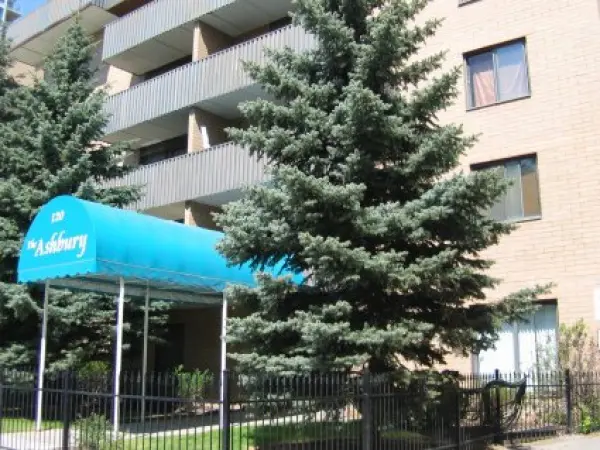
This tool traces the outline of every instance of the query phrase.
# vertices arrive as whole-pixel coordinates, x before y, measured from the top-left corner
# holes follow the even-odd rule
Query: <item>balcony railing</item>
[[[135,10],[106,26],[103,53],[103,59],[108,59],[166,32],[188,23],[237,0],[177,0],[176,5],[170,0],[155,0]]]
[[[105,0],[51,0],[11,24],[7,31],[8,38],[12,40],[12,46],[16,47],[27,41],[51,27],[67,19],[77,12],[89,6],[96,6],[104,9]]]
[[[202,106],[202,101],[218,101],[219,97],[245,88],[255,84],[242,68],[242,61],[265,62],[264,48],[280,48],[288,46],[298,51],[313,48],[314,38],[299,27],[288,26],[212,55],[206,58],[185,65],[112,96],[107,101],[105,109],[110,119],[105,131],[107,135],[129,128],[141,123],[196,105]]]
[[[144,210],[189,200],[208,198],[223,193],[240,189],[246,186],[266,181],[265,163],[256,156],[250,156],[248,151],[232,143],[227,143],[202,150],[137,168],[122,178],[108,181],[106,186],[138,185],[142,190],[142,197],[138,203],[130,207],[140,210]]]

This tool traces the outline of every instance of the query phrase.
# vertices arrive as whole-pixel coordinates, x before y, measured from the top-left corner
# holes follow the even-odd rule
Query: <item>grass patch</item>
[[[231,428],[230,434],[231,442],[231,450],[245,450],[283,443],[289,444],[316,441],[327,441],[339,439],[359,439],[361,422],[351,422],[349,423],[294,423],[268,426],[240,425]],[[181,449],[192,450],[220,450],[222,446],[222,434],[219,430],[215,430],[186,435],[180,435],[175,431],[166,436],[162,436],[134,439],[124,439],[116,446],[112,443],[111,449],[128,450],[177,450]],[[392,440],[411,442],[418,445],[431,441],[430,439],[418,433],[405,431],[390,431],[383,433],[383,437]]]
[[[322,423],[300,424],[289,423],[291,424],[269,426],[243,425],[233,426],[230,431],[231,450],[245,450],[263,446],[268,444],[305,442],[315,440],[325,440],[339,438],[358,438],[359,425],[353,423],[341,424]],[[135,450],[139,449],[150,450],[173,450],[177,449],[196,450],[217,450],[222,448],[222,432],[217,429],[194,434],[179,434],[175,431],[166,436],[151,437],[140,439],[123,439],[118,449],[127,450]]]
[[[125,439],[115,444],[110,442],[105,445],[103,450],[115,449],[124,450],[178,450],[182,449],[191,450],[218,450],[222,448],[220,431],[215,430],[214,432],[207,432],[195,434],[179,436],[176,431],[166,436],[151,437],[140,439]],[[233,439],[232,450],[248,450],[250,441],[247,435],[232,430]]]
[[[410,441],[416,444],[427,444],[432,442],[431,438],[417,432],[404,430],[390,430],[382,433],[382,437],[386,439],[395,440]]]
[[[0,419],[0,427],[1,433],[8,433],[29,432],[35,430],[35,421],[30,419],[20,418],[5,418]],[[61,428],[63,424],[59,421],[42,421],[42,429],[47,430]]]

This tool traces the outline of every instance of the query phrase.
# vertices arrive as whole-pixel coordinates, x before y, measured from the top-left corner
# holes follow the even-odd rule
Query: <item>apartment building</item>
[[[467,132],[481,135],[478,144],[464,157],[463,170],[497,170],[515,182],[510,190],[491,212],[496,218],[516,223],[518,229],[488,253],[497,263],[492,272],[504,281],[489,297],[493,300],[517,289],[539,283],[554,282],[554,287],[528,324],[506,325],[496,349],[474,357],[452,359],[451,366],[464,371],[529,370],[542,360],[540,348],[553,343],[558,323],[585,319],[595,331],[600,320],[600,279],[595,264],[600,248],[600,230],[595,223],[600,214],[600,140],[594,124],[600,115],[595,107],[600,101],[600,9],[598,0],[433,0],[425,15],[446,18],[442,28],[423,53],[448,50],[447,66],[464,66],[458,101],[442,115],[441,120],[463,123]],[[106,85],[110,93],[106,108],[111,117],[106,130],[105,141],[133,140],[136,148],[127,161],[138,168],[114,184],[143,184],[143,198],[133,207],[158,216],[196,226],[215,228],[210,213],[226,203],[240,197],[243,185],[265,181],[264,164],[227,140],[224,128],[241,124],[237,104],[260,94],[259,88],[244,74],[240,60],[262,61],[264,47],[290,46],[300,51],[314,46],[313,38],[289,22],[290,0],[52,0],[10,26],[14,58],[31,69],[38,67],[75,15],[98,44],[99,83]],[[177,364],[217,370],[218,366],[220,309],[199,309],[193,305],[179,307],[173,312],[168,347],[156,348],[150,363],[158,370]]]
[[[18,19],[21,15],[18,9],[16,0],[0,0],[0,24],[6,23],[10,23]]]

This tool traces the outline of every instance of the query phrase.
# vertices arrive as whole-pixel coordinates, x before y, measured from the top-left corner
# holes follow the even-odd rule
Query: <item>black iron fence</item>
[[[122,374],[120,395],[115,403],[112,374],[46,374],[41,397],[37,389],[35,371],[0,371],[0,449],[165,450],[277,450],[281,449],[416,450],[477,449],[498,441],[533,439],[569,432],[588,432],[600,430],[600,374],[559,372],[527,375],[494,373],[488,376],[472,375],[456,378],[446,374],[435,379],[416,376],[409,381],[392,374],[328,374],[282,377],[227,373],[221,387],[219,378],[206,373],[149,374],[144,380],[138,372]],[[39,399],[41,406],[41,420],[36,421]],[[118,405],[118,422],[115,429],[115,405]]]

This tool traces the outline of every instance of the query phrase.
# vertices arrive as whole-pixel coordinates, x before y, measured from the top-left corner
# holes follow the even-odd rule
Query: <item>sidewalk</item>
[[[594,434],[592,435],[573,435],[565,436],[545,442],[543,441],[531,444],[531,450],[600,450],[600,434]]]
[[[58,450],[62,448],[62,430],[58,429],[37,432],[33,431],[29,432],[15,433],[7,433],[0,436],[0,450]]]
[[[517,445],[503,447],[499,446],[492,447],[492,450],[600,450],[600,434],[595,434],[589,435],[567,435],[552,439],[523,444],[515,444]]]

